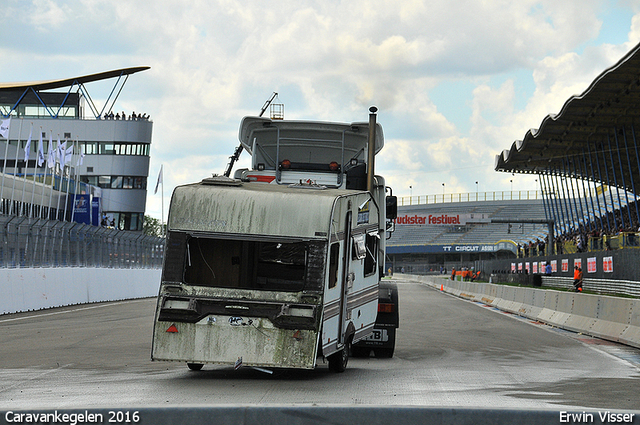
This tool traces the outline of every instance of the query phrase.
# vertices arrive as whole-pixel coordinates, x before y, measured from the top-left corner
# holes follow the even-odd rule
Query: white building
[[[122,69],[68,79],[26,83],[0,83],[0,121],[9,125],[8,146],[4,137],[0,136],[0,167],[4,174],[1,185],[0,213],[21,215],[70,221],[78,219],[72,208],[74,192],[93,198],[94,205],[99,201],[101,211],[97,223],[94,210],[94,224],[100,224],[104,215],[119,229],[141,231],[145,210],[152,130],[152,121],[144,114],[138,114],[134,111],[114,111],[113,107],[125,83],[130,75],[150,68],[139,67]],[[59,157],[54,170],[47,168],[47,163],[37,166],[39,138],[43,138],[44,158],[48,156],[49,139],[53,139],[53,147],[66,141],[66,149],[73,145],[73,155],[61,169]],[[112,92],[102,109],[97,108],[87,90],[85,84],[106,79],[116,79]],[[29,161],[25,163],[25,147],[32,131]],[[71,182],[67,190],[67,181]]]

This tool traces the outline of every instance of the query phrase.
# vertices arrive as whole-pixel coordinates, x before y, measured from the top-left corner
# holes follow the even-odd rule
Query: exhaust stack
[[[371,106],[369,109],[370,113],[369,120],[369,136],[367,166],[367,190],[371,193],[373,193],[374,180],[375,162],[375,151],[376,129],[376,117],[377,107]]]

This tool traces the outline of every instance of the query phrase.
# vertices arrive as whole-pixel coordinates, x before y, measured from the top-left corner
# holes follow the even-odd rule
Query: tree
[[[143,234],[147,235],[159,237],[164,237],[163,226],[160,220],[147,215],[145,215],[143,225]]]

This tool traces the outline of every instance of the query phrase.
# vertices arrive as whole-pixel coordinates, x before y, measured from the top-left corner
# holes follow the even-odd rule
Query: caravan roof
[[[265,169],[275,169],[277,164],[283,159],[287,159],[292,162],[328,164],[333,161],[345,165],[352,157],[366,163],[369,129],[369,122],[340,123],[309,121],[295,121],[275,120],[259,117],[245,117],[242,121],[239,134],[239,139],[243,146],[253,157],[252,165],[255,169],[258,164],[263,164]],[[381,125],[377,123],[376,129],[375,151],[376,155],[382,148],[384,144],[384,138]]]

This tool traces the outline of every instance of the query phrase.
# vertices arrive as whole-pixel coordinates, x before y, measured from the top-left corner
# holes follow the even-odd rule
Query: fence
[[[146,235],[137,232],[125,231],[76,223],[16,216],[0,215],[0,268],[69,267],[132,268],[161,268],[165,239]]]
[[[496,201],[517,200],[529,200],[542,199],[542,192],[537,190],[523,190],[519,191],[504,191],[482,192],[456,193],[452,193],[437,195],[406,196],[398,198],[398,205],[401,206],[427,204],[466,202]]]

